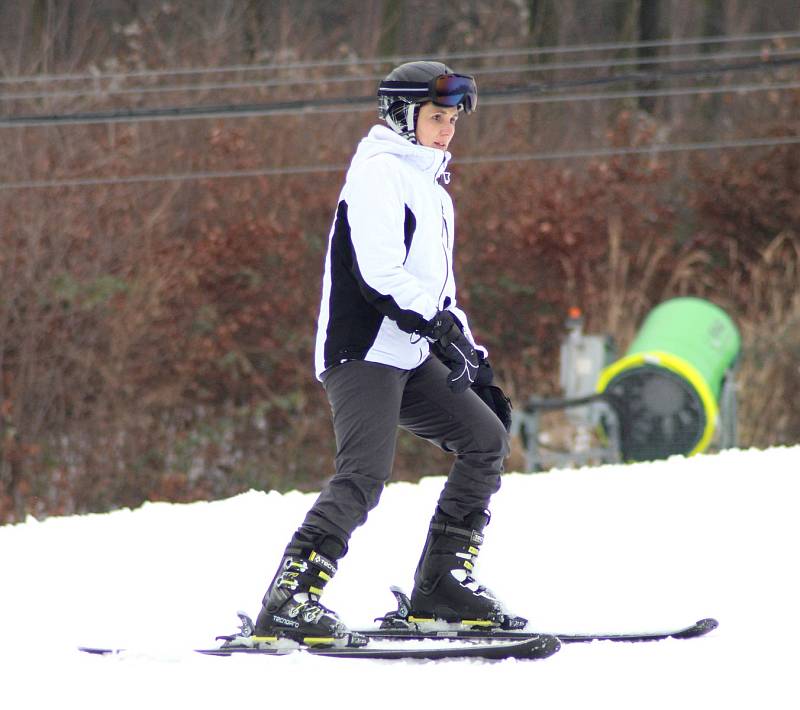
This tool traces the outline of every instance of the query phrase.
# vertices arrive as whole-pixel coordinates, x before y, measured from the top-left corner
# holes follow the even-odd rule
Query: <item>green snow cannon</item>
[[[650,312],[624,357],[602,370],[596,390],[606,395],[619,419],[619,445],[623,461],[640,461],[662,459],[676,454],[689,455],[704,451],[712,440],[720,415],[719,401],[723,386],[738,357],[741,341],[737,327],[725,312],[715,305],[702,299],[686,297],[669,300],[659,305]]]

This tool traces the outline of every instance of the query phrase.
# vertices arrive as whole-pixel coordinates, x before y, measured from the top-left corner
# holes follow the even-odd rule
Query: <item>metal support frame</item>
[[[619,419],[611,402],[601,394],[569,399],[547,399],[531,398],[518,414],[513,417],[511,435],[519,436],[525,452],[525,472],[538,472],[550,467],[582,466],[592,464],[620,462],[619,431]],[[541,416],[544,412],[562,410],[587,410],[588,404],[595,415],[581,423],[571,422],[574,426],[573,447],[567,451],[561,451],[544,445],[541,440]],[[603,430],[607,444],[593,447],[590,442],[599,427]]]

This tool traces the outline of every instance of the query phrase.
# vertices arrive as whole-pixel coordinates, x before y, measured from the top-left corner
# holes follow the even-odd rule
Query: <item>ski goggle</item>
[[[428,82],[382,81],[378,90],[378,96],[395,97],[401,97],[416,103],[432,101],[435,105],[462,108],[467,115],[477,109],[477,88],[473,76],[454,74],[441,74]]]

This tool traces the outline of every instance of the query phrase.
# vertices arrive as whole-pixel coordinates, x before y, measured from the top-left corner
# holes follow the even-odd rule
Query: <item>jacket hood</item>
[[[422,172],[430,174],[433,179],[438,179],[445,171],[451,156],[449,152],[412,143],[385,126],[377,125],[372,127],[367,136],[361,140],[350,164],[350,170],[354,169],[370,158],[383,154],[389,154],[394,155],[410,164]]]

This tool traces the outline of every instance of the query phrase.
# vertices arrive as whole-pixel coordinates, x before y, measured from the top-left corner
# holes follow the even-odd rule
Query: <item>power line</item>
[[[112,178],[73,178],[53,180],[33,180],[8,183],[0,183],[0,190],[55,188],[60,187],[84,187],[89,186],[134,184],[156,182],[179,182],[197,180],[262,177],[267,176],[280,176],[332,172],[342,172],[347,169],[348,165],[325,165],[319,164],[311,166],[291,166],[280,168],[264,168],[223,171],[203,171],[180,173],[124,176]]]
[[[469,157],[450,161],[454,165],[472,165],[502,162],[522,162],[621,157],[622,156],[666,154],[681,152],[761,148],[800,144],[800,136],[789,135],[770,138],[750,138],[734,140],[652,145],[623,148],[601,148],[519,154],[505,154]],[[337,172],[344,172],[348,166],[344,164],[318,164],[318,165],[221,171],[204,171],[170,174],[125,176],[113,178],[70,178],[51,180],[31,180],[0,184],[0,190],[43,189],[164,182],[177,182],[197,180],[227,179]]]
[[[745,59],[762,58],[763,63],[774,57],[784,57],[800,53],[800,47],[788,49],[764,51],[760,50],[745,52],[727,52],[703,54],[673,55],[646,57],[633,57],[586,61],[552,63],[541,65],[524,65],[485,67],[465,72],[480,76],[514,73],[544,72],[583,69],[613,69],[619,67],[669,64],[693,61],[700,63],[708,63],[720,60]]]
[[[643,82],[652,83],[678,78],[709,76],[718,74],[753,71],[760,71],[793,65],[800,64],[800,57],[790,59],[780,59],[746,63],[719,65],[708,67],[666,70],[658,72],[637,72],[606,77],[600,77],[587,79],[565,80],[547,83],[533,84],[490,90],[488,94],[492,96],[528,93],[535,90],[541,92],[555,92],[565,89],[592,86],[601,86],[619,83]]]
[[[247,81],[234,81],[187,84],[172,84],[164,86],[147,86],[119,88],[97,86],[83,89],[26,92],[0,95],[0,101],[7,102],[28,100],[118,96],[221,91],[231,91],[245,89],[259,89],[283,86],[310,87],[349,84],[360,82],[376,82],[383,78],[383,74],[327,77],[267,79]],[[707,63],[720,60],[749,59],[763,57],[765,53],[760,50],[744,52],[726,52],[707,54],[672,55],[668,56],[621,58],[606,60],[584,61],[552,63],[544,65],[520,65],[476,68],[463,70],[478,77],[518,73],[532,73],[562,71],[580,69],[611,69],[630,66],[644,66],[683,63],[693,61]],[[771,50],[766,54],[770,58],[793,56],[800,53],[800,48]]]
[[[0,127],[23,127],[57,125],[78,125],[129,122],[221,118],[233,116],[242,117],[281,115],[306,115],[318,113],[334,113],[374,109],[375,99],[371,96],[339,97],[308,100],[214,106],[167,107],[85,112],[66,114],[4,116],[0,120]],[[795,82],[683,88],[598,94],[561,94],[549,97],[537,96],[519,98],[519,94],[545,94],[583,86],[597,86],[619,83],[662,81],[669,78],[708,75],[741,71],[759,71],[800,63],[800,58],[794,58],[690,70],[672,70],[660,72],[640,72],[612,77],[534,84],[498,89],[484,90],[481,94],[484,103],[490,105],[601,100],[655,96],[673,96],[706,93],[745,93],[764,90],[797,88]]]
[[[458,164],[478,164],[500,162],[524,162],[540,160],[560,160],[627,156],[632,155],[669,153],[699,151],[760,148],[800,144],[800,136],[783,136],[774,138],[753,138],[725,141],[714,141],[691,143],[664,144],[623,148],[608,148],[586,149],[574,151],[556,151],[545,153],[513,154],[486,156],[478,156],[451,161]]]
[[[38,127],[58,125],[82,125],[199,119],[263,117],[268,116],[325,114],[375,110],[375,101],[370,97],[360,97],[353,99],[340,99],[318,100],[312,105],[306,102],[286,102],[282,104],[251,104],[232,106],[153,109],[112,113],[102,112],[58,116],[32,117],[21,116],[0,119],[0,127]],[[527,96],[513,95],[489,96],[483,98],[482,105],[492,106],[600,101],[654,97],[669,97],[734,93],[739,94],[776,90],[788,90],[800,88],[800,82],[782,82],[770,84],[745,84],[722,86],[707,86],[671,89],[623,91],[602,93],[583,93]]]
[[[169,76],[192,76],[200,74],[219,74],[237,72],[270,71],[321,68],[344,68],[368,65],[384,65],[395,64],[420,58],[417,56],[386,56],[361,59],[321,60],[275,64],[254,64],[224,65],[217,67],[195,67],[149,70],[136,70],[124,72],[86,72],[82,73],[17,76],[0,78],[0,84],[14,84],[112,79],[149,78]],[[622,42],[559,46],[539,48],[534,47],[453,53],[443,53],[430,58],[449,60],[487,59],[523,56],[560,55],[574,53],[618,51],[636,49],[654,49],[672,47],[771,41],[781,39],[800,39],[800,31],[786,32],[754,33],[735,36],[720,35],[690,38],[672,38],[648,41]]]
[[[583,102],[587,101],[669,97],[700,95],[712,95],[732,93],[743,94],[763,91],[800,89],[800,81],[769,84],[745,84],[725,86],[701,87],[690,87],[674,89],[662,89],[612,92],[599,94],[591,93],[528,97],[520,96],[513,96],[501,99],[488,98],[482,103],[494,106],[539,103]]]

